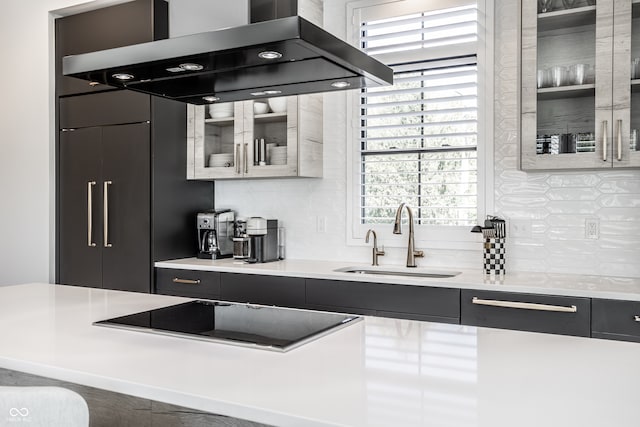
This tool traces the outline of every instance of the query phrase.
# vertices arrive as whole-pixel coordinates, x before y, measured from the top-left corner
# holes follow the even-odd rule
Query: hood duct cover
[[[333,91],[393,84],[393,72],[390,68],[297,15],[248,25],[77,55],[63,57],[63,74],[83,79],[194,104],[236,101],[269,97]],[[262,52],[276,53],[272,59],[261,57]],[[116,79],[118,75],[127,79]]]

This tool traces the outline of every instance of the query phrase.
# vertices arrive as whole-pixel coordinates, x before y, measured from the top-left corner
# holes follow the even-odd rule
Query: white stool
[[[77,393],[61,387],[0,387],[0,425],[27,425],[31,427],[87,427],[89,423],[89,412],[85,400]]]

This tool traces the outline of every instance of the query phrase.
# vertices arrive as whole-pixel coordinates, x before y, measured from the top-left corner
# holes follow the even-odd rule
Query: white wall
[[[0,49],[3,59],[0,69],[0,127],[2,134],[0,145],[0,270],[0,284],[19,283],[33,281],[48,281],[52,278],[53,264],[52,260],[54,219],[53,196],[54,185],[53,154],[54,141],[52,132],[53,114],[52,104],[53,96],[53,55],[51,41],[52,24],[49,11],[81,3],[77,0],[3,0],[0,18]]]

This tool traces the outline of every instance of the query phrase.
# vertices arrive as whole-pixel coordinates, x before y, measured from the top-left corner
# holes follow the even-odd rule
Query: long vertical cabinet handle
[[[236,144],[235,149],[235,169],[237,174],[240,174],[241,172],[240,159],[240,144]]]
[[[603,156],[602,154],[603,161],[607,161],[608,155],[607,156],[608,146],[608,121],[604,120],[602,124],[603,132],[602,142],[603,152]]]
[[[104,224],[103,231],[104,232],[103,237],[103,243],[105,248],[109,248],[113,245],[108,241],[109,235],[109,226],[108,222],[109,218],[109,206],[108,208],[109,198],[108,191],[109,187],[112,183],[112,181],[105,181],[103,191],[103,220]]]
[[[248,173],[248,143],[244,143],[243,164],[244,162],[244,172],[245,174]]]
[[[620,161],[622,160],[622,120],[620,119],[618,120],[617,121],[617,160]]]
[[[94,247],[97,245],[93,241],[92,237],[93,231],[93,221],[92,207],[93,203],[92,200],[93,192],[93,188],[97,183],[94,181],[88,181],[87,184],[87,245],[90,247]]]

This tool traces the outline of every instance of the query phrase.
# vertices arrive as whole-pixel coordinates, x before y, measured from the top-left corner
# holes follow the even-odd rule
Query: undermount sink
[[[412,277],[435,278],[448,278],[455,277],[461,273],[457,271],[439,270],[423,269],[408,269],[410,268],[403,269],[368,267],[354,266],[337,269],[333,271],[360,274],[385,275]]]

